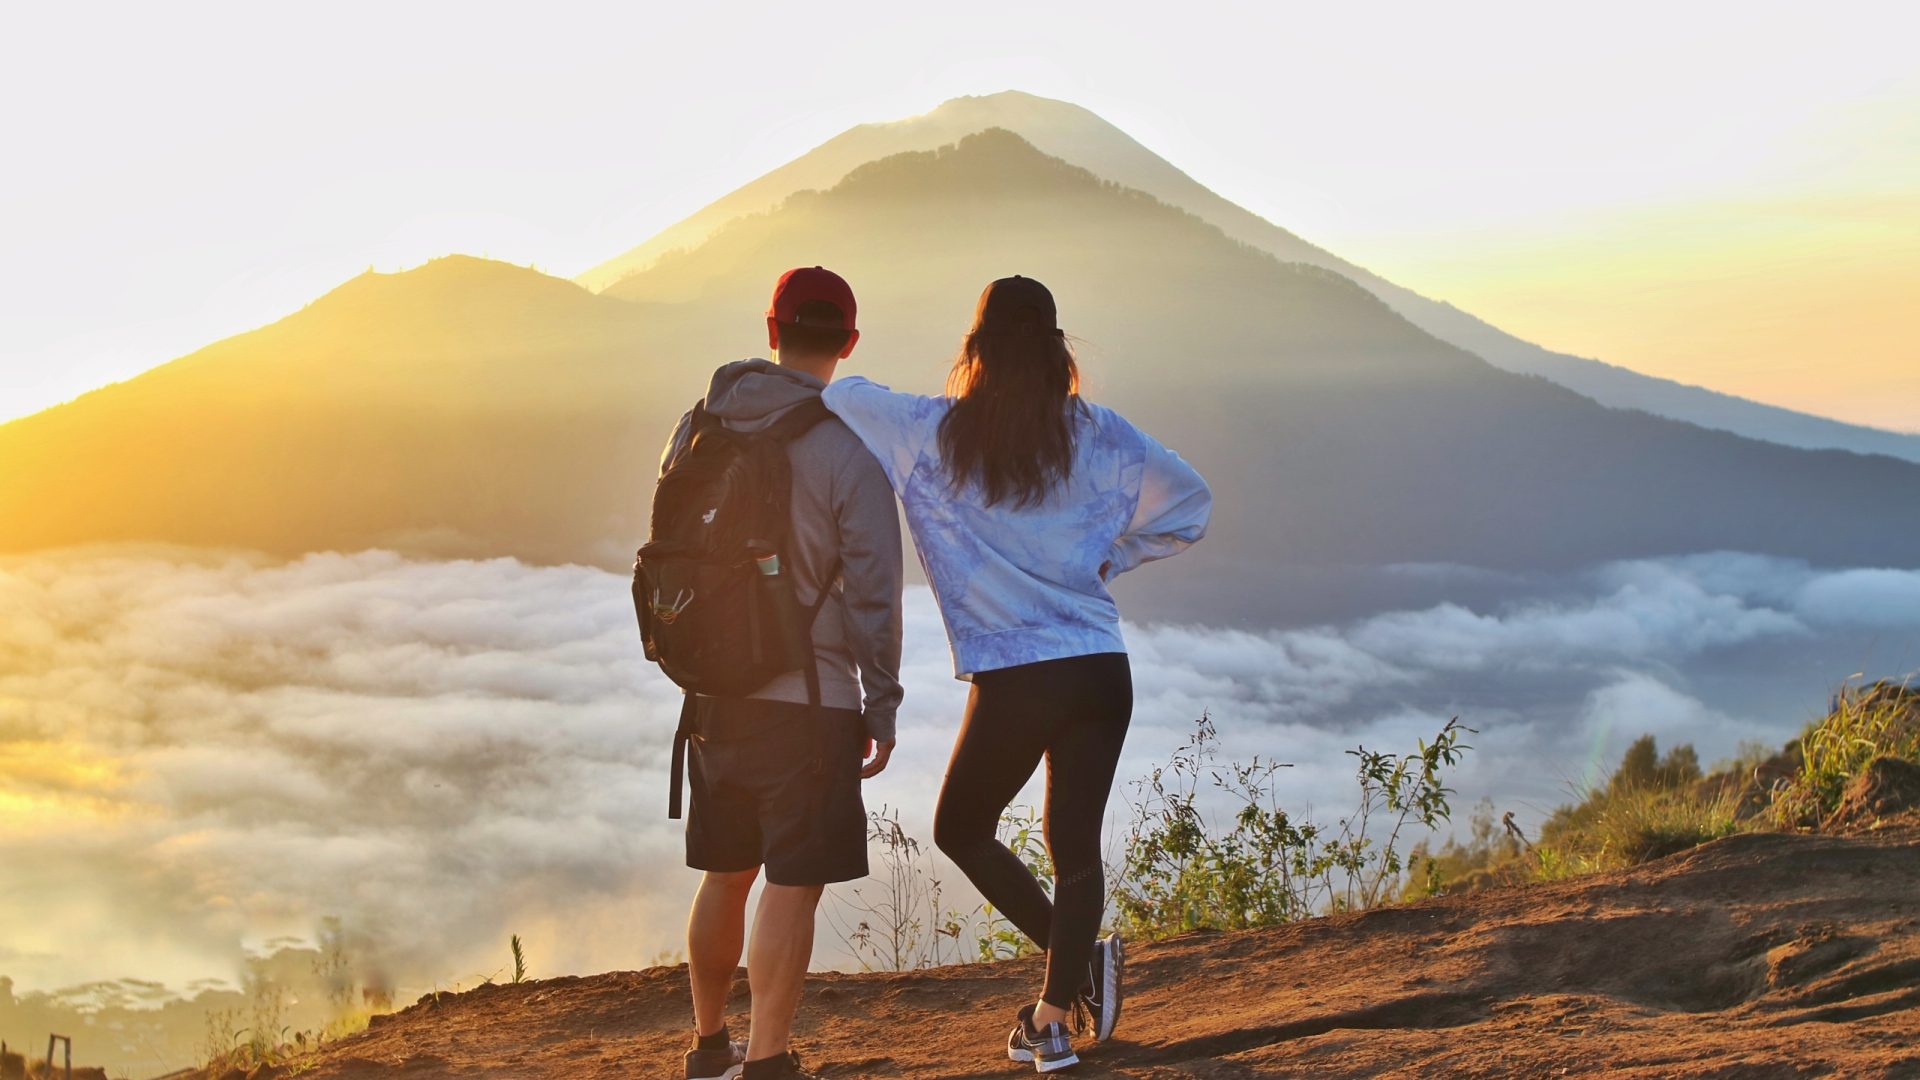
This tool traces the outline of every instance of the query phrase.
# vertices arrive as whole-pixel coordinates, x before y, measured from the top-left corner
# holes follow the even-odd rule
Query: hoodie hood
[[[714,373],[705,401],[706,410],[723,421],[731,429],[750,432],[766,427],[788,409],[820,395],[826,384],[812,375],[757,358],[728,363]]]

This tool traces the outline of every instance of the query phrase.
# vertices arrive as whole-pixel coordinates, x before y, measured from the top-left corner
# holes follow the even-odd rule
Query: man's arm
[[[835,509],[840,537],[847,636],[853,657],[859,669],[864,699],[863,716],[868,736],[883,747],[882,755],[869,769],[875,773],[884,763],[884,752],[895,740],[895,714],[904,694],[899,682],[902,628],[903,554],[893,491],[878,461],[862,448],[846,460],[835,488]]]

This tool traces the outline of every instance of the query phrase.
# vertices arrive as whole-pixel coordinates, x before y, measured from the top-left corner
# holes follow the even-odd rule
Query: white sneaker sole
[[[1008,1056],[1012,1062],[1034,1064],[1038,1073],[1047,1073],[1064,1069],[1080,1063],[1077,1054],[1072,1054],[1067,1057],[1048,1062],[1039,1062],[1031,1051],[1009,1047]]]
[[[1111,934],[1108,939],[1110,946],[1103,972],[1102,1001],[1106,1003],[1095,1035],[1096,1041],[1104,1042],[1110,1038],[1117,1025],[1123,1004],[1120,991],[1124,964],[1124,945],[1118,934]]]

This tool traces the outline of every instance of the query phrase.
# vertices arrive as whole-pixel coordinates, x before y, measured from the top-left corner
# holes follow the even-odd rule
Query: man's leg
[[[687,931],[689,973],[697,1035],[711,1035],[719,1032],[725,1020],[726,1006],[745,940],[745,909],[748,895],[759,872],[757,868],[735,872],[705,872],[690,912]]]
[[[768,882],[758,903],[748,958],[749,981],[752,994],[750,1041],[747,1058],[755,1063],[787,1052],[792,1023],[812,953],[816,910],[824,885],[788,886]]]

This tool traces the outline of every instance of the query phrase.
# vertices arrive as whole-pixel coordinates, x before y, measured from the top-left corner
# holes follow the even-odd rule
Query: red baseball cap
[[[856,329],[856,305],[853,293],[847,282],[837,274],[820,266],[793,268],[781,276],[774,289],[767,316],[777,322],[790,324],[799,322],[799,310],[802,305],[815,301],[831,304],[841,312],[843,329],[850,331]]]

